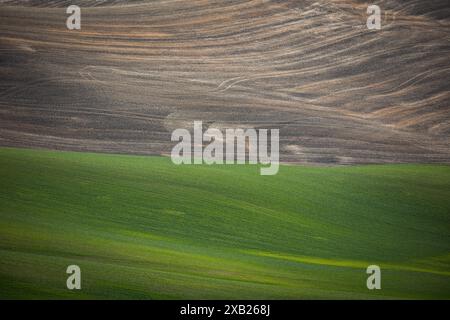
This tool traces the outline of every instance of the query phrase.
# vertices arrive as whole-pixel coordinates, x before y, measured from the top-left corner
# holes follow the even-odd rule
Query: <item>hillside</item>
[[[0,154],[0,298],[66,298],[227,299],[281,299],[336,298],[340,299],[417,298],[450,298],[450,216],[450,167],[435,165],[394,165],[331,167],[282,166],[277,176],[260,176],[256,166],[174,166],[168,158],[27,150],[2,148]],[[82,272],[82,291],[66,290],[66,267],[72,264],[80,265]],[[382,290],[369,291],[366,287],[366,267],[375,263],[382,268]]]
[[[446,0],[398,0],[376,1],[383,11],[382,30],[368,31],[366,25],[368,2],[352,0],[316,1],[118,1],[29,1],[3,0],[0,4],[0,145],[7,146],[119,153],[163,155],[171,151],[170,133],[176,128],[191,127],[195,119],[217,128],[251,127],[280,129],[282,161],[319,164],[400,163],[450,163],[450,111],[449,107],[450,59],[450,8]],[[82,6],[82,28],[78,31],[67,31],[65,9],[70,3]]]

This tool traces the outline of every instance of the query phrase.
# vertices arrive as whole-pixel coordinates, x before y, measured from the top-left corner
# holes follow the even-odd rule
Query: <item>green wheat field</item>
[[[450,299],[450,167],[443,165],[384,165],[340,167],[281,166],[277,176],[260,176],[258,166],[242,165],[217,166],[197,165],[174,166],[167,157],[133,156],[0,148],[0,299],[296,299]],[[66,268],[73,263],[81,267],[81,290],[68,290]],[[371,263],[381,267],[381,290],[368,290],[366,269]]]

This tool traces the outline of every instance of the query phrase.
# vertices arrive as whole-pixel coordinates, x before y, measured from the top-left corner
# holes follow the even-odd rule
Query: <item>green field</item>
[[[326,298],[349,299],[431,298],[450,299],[450,167],[435,165],[392,165],[337,167],[282,166],[277,176],[260,176],[258,166],[241,165],[221,166],[192,165],[176,166],[166,157],[129,156],[1,148],[0,153],[0,298],[34,298],[57,299],[63,298],[204,299],[297,299]],[[66,267],[72,264],[80,265],[82,272],[82,289],[71,291],[66,288]],[[380,265],[382,272],[382,290],[366,289],[366,267],[371,264]]]

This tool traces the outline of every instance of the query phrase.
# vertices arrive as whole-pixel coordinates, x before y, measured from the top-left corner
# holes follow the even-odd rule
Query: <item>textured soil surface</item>
[[[117,1],[0,1],[0,146],[8,146],[136,154],[168,154],[173,146],[169,136],[176,127],[192,128],[193,120],[203,120],[205,127],[232,128],[280,128],[281,160],[286,162],[334,164],[408,162],[450,162],[450,108],[449,104],[450,62],[450,6],[446,0],[430,1],[377,1],[383,12],[382,30],[368,30],[366,26],[368,2],[346,0],[324,1]],[[66,28],[66,6],[77,3],[82,9],[82,28],[71,31]]]

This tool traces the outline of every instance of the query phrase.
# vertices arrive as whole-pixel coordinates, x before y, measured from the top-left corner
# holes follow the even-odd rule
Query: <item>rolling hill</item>
[[[243,165],[208,166],[204,165],[174,166],[169,158],[0,148],[0,298],[92,299],[295,299],[328,298],[387,299],[450,298],[450,167],[441,165],[384,165],[336,167],[281,166],[277,176],[260,176],[257,166]],[[81,266],[82,288],[79,292],[66,289],[66,267],[73,264]],[[382,290],[366,289],[366,267],[372,264],[380,265],[382,272]]]
[[[194,119],[217,128],[280,128],[282,162],[342,164],[379,163],[450,163],[450,111],[449,107],[450,59],[450,8],[447,0],[396,0],[376,1],[383,13],[382,30],[368,31],[366,7],[374,1],[339,0],[271,1],[260,0],[196,1],[125,1],[113,0],[35,1],[7,0],[0,3],[0,145],[7,146],[134,154],[165,155],[171,151],[170,134],[176,128],[191,128]],[[78,3],[82,9],[82,30],[71,31],[66,28],[66,6]]]

